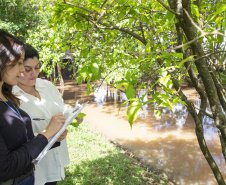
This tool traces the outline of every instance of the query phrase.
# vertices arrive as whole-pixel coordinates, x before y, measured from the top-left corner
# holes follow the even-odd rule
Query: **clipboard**
[[[37,158],[33,159],[32,163],[34,164],[38,164],[41,160],[46,154],[53,145],[62,134],[67,128],[70,124],[72,122],[85,106],[86,105],[88,104],[88,101],[85,103],[81,105],[77,103],[79,102],[77,101],[73,110],[72,109],[72,114],[67,118],[63,126],[56,135],[51,138],[48,143],[38,156]]]

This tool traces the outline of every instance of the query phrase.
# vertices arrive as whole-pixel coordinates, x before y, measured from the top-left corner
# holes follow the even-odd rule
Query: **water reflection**
[[[124,93],[110,88],[105,84],[97,91],[88,97],[83,96],[84,91],[75,95],[74,101],[79,98],[83,103],[87,98],[92,102],[85,108],[84,113],[88,114],[84,120],[87,122],[109,138],[126,148],[133,151],[143,162],[147,163],[155,169],[160,169],[167,173],[177,184],[186,185],[194,184],[201,185],[215,185],[217,184],[213,175],[199,147],[195,133],[195,124],[185,105],[177,103],[174,112],[168,108],[161,109],[161,119],[156,118],[154,113],[150,106],[143,106],[138,118],[131,129],[126,117],[126,104],[122,107],[120,112],[118,114],[118,109],[121,103],[127,100],[127,99]],[[211,118],[205,116],[203,120],[205,137],[209,149],[226,180],[226,165],[221,150],[220,142],[217,133],[216,129]],[[191,89],[185,90],[189,99],[199,105],[199,101],[197,101],[197,94]],[[74,90],[72,87],[64,91],[64,98],[66,102],[71,102],[72,97],[68,98]],[[145,94],[145,90],[137,91],[137,96],[138,98]],[[143,97],[148,100],[148,96]]]
[[[144,161],[148,162],[159,169],[164,168],[165,171],[172,175],[179,184],[216,184],[215,180],[207,166],[198,145],[194,132],[195,128],[195,124],[189,114],[185,105],[178,102],[175,106],[174,112],[169,108],[161,108],[161,119],[158,119],[148,105],[143,106],[140,112],[140,120],[149,121],[152,123],[152,127],[156,132],[163,131],[172,131],[177,135],[180,133],[186,135],[189,131],[190,136],[180,138],[184,138],[186,142],[178,140],[178,137],[167,136],[165,140],[162,141],[158,136],[158,142],[154,144],[154,142],[149,142],[153,148],[154,145],[155,150],[151,150],[146,148],[146,152],[142,151],[142,156]],[[225,163],[222,152],[219,154],[220,145],[217,139],[217,130],[212,119],[207,116],[205,116],[203,120],[204,132],[207,144],[210,149],[215,160],[221,169],[225,169]],[[102,87],[94,93],[94,100],[98,105],[98,107],[102,106],[114,99],[114,103],[119,104],[127,100],[125,94],[121,92],[117,92],[107,87]],[[141,98],[146,92],[145,90],[138,90],[136,97]],[[196,100],[194,101],[197,106],[201,106],[196,94]],[[136,151],[138,147],[133,147],[137,145],[134,143],[130,148]],[[191,99],[195,97],[188,93],[187,97]],[[154,122],[147,118],[151,116],[155,118]],[[144,98],[145,101],[149,100],[147,95]],[[202,170],[202,174],[199,177],[200,170]],[[203,168],[207,168],[208,170],[203,171]],[[179,167],[180,171],[174,169]],[[191,131],[193,131],[193,135],[191,136]],[[205,180],[199,180],[205,177]],[[219,145],[215,145],[217,141]],[[184,159],[180,157],[184,155]],[[193,178],[195,174],[196,178]],[[194,174],[192,175],[191,170]],[[181,165],[182,169],[180,169]]]
[[[160,125],[156,125],[155,128],[157,130],[168,129],[173,126],[175,130],[175,124],[178,131],[179,131],[184,128],[183,127],[187,119],[188,115],[187,107],[183,104],[179,102],[175,105],[175,108],[173,112],[170,108],[162,108],[161,111],[161,117],[164,118],[168,117],[166,118],[168,119],[164,121],[164,123]],[[109,88],[109,86],[103,86],[95,90],[94,95],[94,102],[97,103],[98,107],[103,107],[108,102],[114,101],[116,104],[122,103],[128,100],[124,92],[116,91],[113,89]],[[217,134],[217,129],[214,125],[213,123],[214,123],[213,119],[207,116],[204,116],[203,122],[204,128],[204,132],[206,137],[210,137],[218,135]],[[152,112],[147,104],[143,106],[142,107],[139,116],[141,118],[145,118]],[[144,101],[148,101],[148,95],[145,95],[146,91],[146,90],[142,89],[137,91],[136,98],[141,98],[144,94]],[[195,104],[200,107],[200,101],[196,99]],[[155,116],[156,120],[160,119],[154,114],[151,115]],[[189,94],[187,94],[188,100],[189,98]],[[128,103],[123,106],[128,106]],[[197,95],[198,99],[199,95]]]

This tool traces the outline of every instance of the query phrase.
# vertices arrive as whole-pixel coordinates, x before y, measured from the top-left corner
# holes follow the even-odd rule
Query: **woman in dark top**
[[[31,161],[36,158],[42,150],[48,143],[48,140],[56,134],[63,125],[65,119],[62,113],[59,113],[53,116],[49,124],[44,131],[35,137],[32,131],[31,120],[27,114],[19,108],[19,99],[12,94],[12,86],[17,85],[19,77],[24,70],[23,62],[24,54],[24,44],[16,38],[5,31],[0,29],[0,185],[8,185],[12,184],[25,185],[34,185],[34,180],[33,176],[34,166]]]

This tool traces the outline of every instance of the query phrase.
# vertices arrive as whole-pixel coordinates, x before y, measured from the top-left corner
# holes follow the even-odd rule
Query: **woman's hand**
[[[65,118],[62,112],[60,112],[53,116],[52,117],[49,123],[46,128],[41,134],[43,134],[48,140],[54,136],[62,127],[65,122]]]
[[[67,128],[58,139],[56,142],[59,142],[66,138],[68,132]]]

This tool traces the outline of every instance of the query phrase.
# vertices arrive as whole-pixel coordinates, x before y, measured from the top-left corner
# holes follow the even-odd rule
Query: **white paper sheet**
[[[87,102],[81,105],[77,103],[79,102],[77,101],[71,115],[67,118],[63,126],[55,136],[51,138],[46,146],[38,156],[37,158],[32,161],[32,163],[37,164],[38,164],[40,160],[44,157],[49,150],[57,140],[67,128],[73,120],[81,111],[88,102]]]

